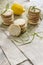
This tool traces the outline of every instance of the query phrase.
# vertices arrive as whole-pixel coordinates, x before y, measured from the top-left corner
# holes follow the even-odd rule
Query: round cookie
[[[14,36],[19,36],[21,32],[21,30],[20,26],[19,26],[12,24],[10,25],[8,30],[11,35]]]

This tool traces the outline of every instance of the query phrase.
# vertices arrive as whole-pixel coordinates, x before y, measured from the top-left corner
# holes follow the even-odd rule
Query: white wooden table
[[[0,47],[0,65],[43,65],[43,39],[40,39],[39,38],[35,36],[34,40],[32,41],[32,43],[29,44],[22,45],[23,43],[21,44],[14,41],[14,37],[10,36],[9,35],[6,29],[9,28],[3,25],[2,26],[0,25],[0,46],[2,46]],[[43,20],[42,21],[40,21],[39,25],[36,26],[31,30],[36,32],[41,32],[42,31],[43,32]],[[34,2],[31,2],[32,4],[31,5],[33,5],[34,4],[34,5],[39,5],[39,8],[41,6],[41,10],[43,8],[43,5],[42,5],[43,4],[42,2],[42,0],[41,1],[40,0],[37,1],[37,3],[36,2],[35,3]],[[26,6],[26,8],[29,7],[30,5],[28,6],[29,2],[26,3],[26,2],[24,2],[25,4],[22,5]],[[5,3],[5,6],[7,2],[6,3],[4,2],[4,0],[3,0],[3,3],[1,2],[2,0],[0,0],[0,3],[3,4]],[[9,2],[13,2],[14,0],[12,0],[11,1],[9,0]],[[22,2],[23,3],[23,0],[21,1],[18,0],[21,3]],[[1,18],[0,18],[0,24],[1,24]],[[0,5],[0,9],[2,5]],[[26,0],[24,0],[24,1],[26,1]],[[43,33],[42,36],[43,36]],[[43,12],[43,10],[42,11]],[[39,2],[39,3],[38,3]],[[36,3],[36,4],[35,4]],[[4,7],[4,6],[3,7]],[[42,17],[43,18],[43,17]]]

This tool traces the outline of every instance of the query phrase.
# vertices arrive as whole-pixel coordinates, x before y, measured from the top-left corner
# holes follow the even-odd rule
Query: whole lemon
[[[19,15],[21,15],[24,11],[25,13],[25,9],[24,8],[21,4],[15,3],[13,5],[12,3],[11,9],[13,10],[14,14]]]

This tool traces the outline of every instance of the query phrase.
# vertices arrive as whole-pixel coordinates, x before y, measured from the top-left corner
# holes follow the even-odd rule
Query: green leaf
[[[9,3],[7,3],[6,8],[6,10],[9,9]]]
[[[9,3],[7,3],[5,10],[0,14],[4,14],[9,8]]]
[[[3,14],[8,10],[6,10],[1,13],[2,14]]]

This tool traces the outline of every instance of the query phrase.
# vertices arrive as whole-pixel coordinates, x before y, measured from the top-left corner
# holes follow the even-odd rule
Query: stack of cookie
[[[14,18],[13,11],[10,9],[8,9],[5,13],[1,14],[3,20],[3,24],[8,25],[12,24],[14,20]]]
[[[15,36],[19,36],[19,35],[27,30],[27,24],[25,20],[23,19],[18,19],[13,22],[15,23],[10,25],[8,30],[11,35]]]
[[[25,19],[18,19],[14,21],[15,26],[16,25],[19,25],[21,29],[21,33],[25,32],[27,29],[27,23]]]
[[[28,10],[29,18],[29,23],[32,24],[37,24],[39,19],[40,19],[40,9],[31,7],[29,11]]]

